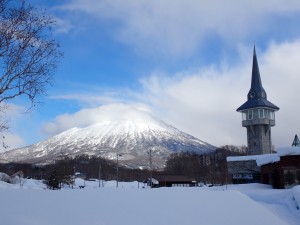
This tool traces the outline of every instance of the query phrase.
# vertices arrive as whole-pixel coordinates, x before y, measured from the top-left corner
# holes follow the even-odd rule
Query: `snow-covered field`
[[[282,225],[286,224],[295,225],[300,225],[300,210],[296,208],[300,205],[300,186],[287,190],[274,190],[269,186],[257,184],[241,185],[232,185],[217,187],[171,188],[147,189],[137,182],[127,183],[119,182],[119,188],[116,188],[116,181],[104,182],[104,187],[99,185],[98,181],[90,181],[84,182],[78,179],[74,188],[66,187],[61,190],[52,191],[47,189],[39,180],[25,180],[23,186],[10,184],[0,181],[0,225],[7,225],[133,225],[187,225],[192,224],[215,225]],[[86,185],[85,189],[79,189],[78,185]]]

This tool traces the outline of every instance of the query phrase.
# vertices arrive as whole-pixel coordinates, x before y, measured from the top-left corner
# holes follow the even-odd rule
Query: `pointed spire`
[[[296,134],[292,144],[293,147],[300,147],[300,141],[297,135],[298,134]]]
[[[253,56],[252,75],[251,86],[250,90],[248,94],[248,99],[257,99],[262,98],[266,99],[266,93],[262,85],[259,69],[258,63],[257,59],[255,46],[254,45]]]
[[[262,85],[260,75],[258,63],[257,58],[255,46],[254,45],[253,56],[253,60],[252,73],[252,77],[251,88],[258,88],[256,87],[262,88]]]
[[[259,69],[255,46],[254,44],[253,57],[252,74],[251,83],[251,87],[247,95],[248,99],[245,103],[238,108],[237,111],[241,111],[247,109],[259,107],[264,107],[273,109],[277,111],[280,108],[275,105],[267,100],[267,95],[262,85]]]

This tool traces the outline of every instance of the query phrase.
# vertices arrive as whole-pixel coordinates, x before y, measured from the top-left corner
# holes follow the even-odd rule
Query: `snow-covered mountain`
[[[147,167],[149,164],[149,152],[151,149],[152,160],[155,167],[162,168],[168,156],[172,153],[183,151],[191,151],[199,153],[209,152],[215,150],[215,147],[192,136],[180,131],[172,126],[165,123],[151,115],[149,112],[133,107],[123,106],[119,106],[117,111],[114,107],[106,108],[102,108],[105,112],[97,123],[84,127],[78,127],[67,130],[46,140],[27,147],[16,149],[0,154],[1,161],[16,162],[45,163],[55,160],[63,155],[67,155],[72,156],[84,154],[101,156],[105,158],[114,160],[119,153],[119,162],[130,167]]]

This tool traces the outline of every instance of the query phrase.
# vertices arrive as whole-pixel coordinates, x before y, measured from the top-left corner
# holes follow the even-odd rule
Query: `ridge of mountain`
[[[14,162],[23,162],[40,164],[52,162],[63,155],[74,156],[83,154],[99,156],[112,160],[116,159],[118,153],[120,163],[128,167],[135,168],[146,168],[149,164],[149,151],[151,150],[152,159],[154,167],[159,168],[163,168],[166,161],[170,154],[183,151],[195,152],[201,154],[213,151],[217,148],[190,135],[180,131],[174,127],[156,118],[149,113],[138,109],[126,109],[106,118],[99,122],[85,127],[75,127],[58,134],[48,139],[26,147],[11,150],[0,154],[1,161]]]

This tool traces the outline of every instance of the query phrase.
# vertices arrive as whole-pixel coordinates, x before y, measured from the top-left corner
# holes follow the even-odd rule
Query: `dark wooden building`
[[[287,155],[285,156],[281,156],[279,161],[277,162],[266,164],[261,166],[261,173],[262,183],[265,184],[269,184],[278,189],[290,188],[297,185],[300,185],[300,155]]]

